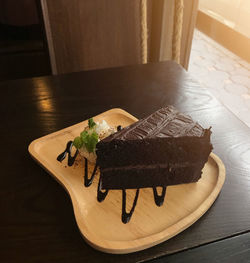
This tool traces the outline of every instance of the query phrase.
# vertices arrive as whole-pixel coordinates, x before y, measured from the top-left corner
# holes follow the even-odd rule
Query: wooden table
[[[165,262],[241,262],[250,262],[250,129],[223,106],[204,88],[200,86],[179,66],[172,62],[160,63],[75,73],[66,75],[2,82],[0,86],[1,92],[1,144],[0,207],[0,262],[143,262],[147,261],[160,263]],[[59,184],[30,158],[27,148],[31,141],[42,136],[79,122],[114,107],[122,108],[139,118],[146,116],[161,107],[169,104],[174,105],[191,116],[205,126],[212,126],[212,140],[214,151],[223,161],[227,169],[226,181],[218,198],[205,215],[192,226],[172,239],[154,247],[140,252],[124,255],[116,255],[106,254],[95,250],[86,244],[79,233],[74,217],[71,202],[67,194]]]

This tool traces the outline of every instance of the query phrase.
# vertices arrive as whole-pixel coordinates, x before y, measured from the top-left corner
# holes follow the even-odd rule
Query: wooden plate
[[[121,220],[122,194],[121,190],[111,190],[105,200],[101,204],[97,200],[97,189],[98,175],[90,187],[86,188],[83,183],[84,169],[84,165],[83,161],[79,159],[74,166],[68,167],[65,159],[61,164],[56,159],[59,154],[64,151],[66,143],[71,140],[80,133],[87,124],[87,120],[83,122],[38,139],[32,142],[29,146],[29,151],[33,158],[64,186],[71,198],[76,220],[80,231],[87,242],[93,247],[104,252],[120,254],[142,250],[153,246],[171,238],[190,226],[202,216],[209,208],[215,200],[221,189],[225,179],[225,168],[219,157],[212,153],[211,154],[203,170],[202,178],[196,183],[186,184],[167,187],[166,197],[163,206],[157,207],[154,202],[153,193],[152,188],[141,189],[137,205],[133,216],[128,224],[123,224]],[[93,118],[96,121],[105,119],[111,127],[121,125],[124,127],[138,120],[128,113],[120,109],[112,109]],[[127,190],[127,210],[131,206],[135,194],[135,190]],[[90,165],[89,170],[94,169]]]

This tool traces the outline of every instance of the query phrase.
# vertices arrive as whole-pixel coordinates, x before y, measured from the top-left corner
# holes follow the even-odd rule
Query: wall
[[[208,0],[199,0],[199,10],[209,15],[218,20],[224,24],[230,27],[249,38],[250,38],[250,0],[218,0],[214,1]]]

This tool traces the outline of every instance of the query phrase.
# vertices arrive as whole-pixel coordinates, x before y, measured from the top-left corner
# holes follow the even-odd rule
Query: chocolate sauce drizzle
[[[92,183],[96,173],[98,166],[98,165],[96,162],[94,169],[90,178],[88,178],[88,162],[87,158],[83,158],[85,159],[85,166],[84,183],[85,187],[89,187]],[[97,198],[98,202],[102,202],[106,197],[108,193],[108,190],[106,190],[103,192],[100,190],[102,189],[101,176],[100,176],[98,184],[97,193]]]
[[[98,166],[96,162],[94,169],[90,178],[88,178],[88,162],[87,158],[83,158],[85,159],[85,170],[84,179],[84,183],[85,187],[89,187],[92,183],[95,176],[96,170],[97,172],[97,168]]]
[[[124,189],[122,189],[122,222],[125,224],[129,222],[134,211],[135,207],[136,206],[139,194],[139,189],[136,190],[136,194],[134,199],[132,207],[129,213],[126,212],[126,190]]]
[[[155,204],[158,206],[162,206],[162,204],[163,204],[166,192],[166,187],[162,187],[162,192],[160,196],[157,192],[157,191],[156,187],[153,187],[153,189]]]
[[[100,203],[101,202],[105,199],[107,195],[109,190],[105,190],[104,192],[100,191],[102,190],[102,185],[101,176],[100,174],[99,183],[98,181],[97,195],[97,199]]]
[[[132,207],[129,213],[126,212],[126,190],[122,188],[122,222],[125,224],[129,222],[132,216],[136,206],[139,195],[139,189],[136,190],[136,192]],[[58,155],[57,160],[61,162],[66,158],[66,157],[68,153],[68,166],[72,166],[73,165],[78,154],[78,150],[77,150],[72,158],[71,153],[73,142],[69,141],[66,146],[66,147],[65,151]],[[88,160],[85,158],[84,180],[84,183],[85,187],[89,187],[92,183],[96,173],[98,166],[96,162],[94,169],[90,178],[88,178]],[[162,193],[159,195],[155,186],[153,189],[155,205],[160,206],[163,204],[166,192],[166,187],[162,187]],[[98,202],[102,202],[106,197],[109,191],[109,190],[102,191],[102,179],[100,174],[97,191],[97,198]],[[118,128],[122,129],[122,126]]]
[[[117,131],[121,131],[122,130],[122,126],[120,125],[117,126]]]
[[[66,146],[66,148],[64,152],[62,152],[59,156],[58,154],[57,160],[61,162],[66,158],[66,157],[68,153],[68,166],[72,166],[73,165],[76,158],[78,154],[78,149],[75,153],[73,157],[71,156],[71,152],[73,144],[73,142],[71,141],[69,141]]]

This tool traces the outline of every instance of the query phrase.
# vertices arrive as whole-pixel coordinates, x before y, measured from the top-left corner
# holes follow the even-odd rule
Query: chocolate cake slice
[[[211,133],[210,129],[205,129],[200,125],[188,116],[180,112],[171,106],[160,109],[149,116],[113,134],[99,142],[96,147],[97,159],[97,163],[100,169],[100,175],[101,189],[137,189],[147,187],[165,186],[178,184],[189,183],[198,181],[201,176],[203,166],[207,161],[212,148],[210,141],[210,137]]]

